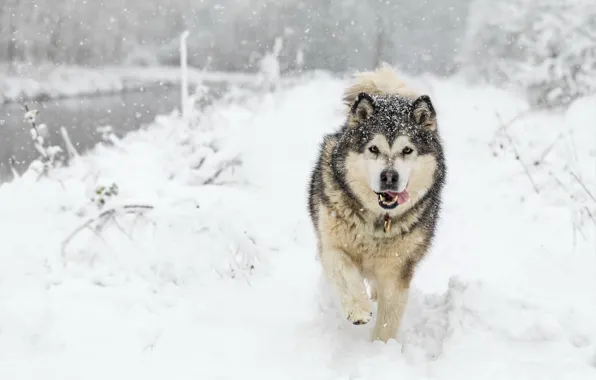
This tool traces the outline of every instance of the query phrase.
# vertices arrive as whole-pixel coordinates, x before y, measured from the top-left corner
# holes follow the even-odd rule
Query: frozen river
[[[91,148],[101,141],[101,133],[97,132],[98,127],[110,125],[117,136],[121,137],[127,133],[153,121],[157,114],[168,113],[180,105],[180,90],[178,86],[163,86],[157,85],[136,91],[85,97],[80,97],[42,101],[30,101],[26,103],[29,109],[39,109],[38,123],[45,123],[50,131],[49,145],[59,145],[65,148],[60,132],[60,127],[65,126],[76,148],[81,153]],[[22,173],[33,159],[38,157],[29,133],[30,125],[23,120],[24,112],[23,105],[18,103],[0,104],[0,179],[5,180],[12,177],[9,166],[10,157],[14,158],[18,170]],[[222,83],[216,85],[210,84],[210,94],[217,97],[227,86]]]

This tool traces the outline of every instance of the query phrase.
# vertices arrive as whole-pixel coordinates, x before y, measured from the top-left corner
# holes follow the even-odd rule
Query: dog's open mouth
[[[395,192],[389,191],[377,193],[378,197],[378,201],[380,206],[385,209],[392,209],[403,203],[407,202],[409,198],[409,194],[406,189],[401,192]]]

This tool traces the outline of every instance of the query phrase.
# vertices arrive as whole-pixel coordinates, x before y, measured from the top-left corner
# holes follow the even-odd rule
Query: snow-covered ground
[[[89,68],[73,66],[47,64],[38,66],[20,65],[9,71],[7,65],[0,65],[0,104],[7,102],[34,99],[60,98],[121,92],[127,90],[134,90],[147,85],[179,83],[180,77],[180,70],[175,67],[109,67]],[[227,81],[238,84],[254,84],[259,82],[255,74],[207,72],[190,68],[188,74],[190,84],[198,84],[211,81]]]
[[[512,95],[495,90],[470,88],[454,80],[427,79],[423,84],[435,101],[449,166],[444,206],[436,243],[416,274],[399,342],[369,343],[371,324],[353,327],[319,294],[314,235],[306,213],[306,185],[322,134],[335,129],[342,121],[340,98],[346,82],[323,75],[275,94],[257,95],[242,103],[215,103],[189,128],[174,117],[161,117],[149,128],[130,134],[113,148],[100,147],[37,183],[27,176],[0,187],[0,379],[12,379],[419,379],[596,379],[596,236],[592,195],[596,194],[594,106],[595,98],[582,100],[566,113],[531,115],[499,128],[525,109],[525,103]],[[95,186],[117,182],[121,193],[104,208],[127,204],[150,204],[156,208],[139,215],[119,215],[97,232],[82,230],[61,250],[64,239],[78,226],[97,212],[88,200]]]

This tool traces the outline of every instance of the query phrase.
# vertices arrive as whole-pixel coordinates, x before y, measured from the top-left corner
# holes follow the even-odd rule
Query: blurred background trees
[[[303,55],[305,68],[337,71],[368,68],[383,60],[393,61],[412,71],[434,71],[445,73],[450,71],[459,36],[463,35],[468,0],[449,1],[433,0],[424,1],[354,0],[111,0],[0,0],[0,60],[37,63],[49,61],[65,64],[98,65],[111,64],[178,64],[178,36],[183,30],[190,29],[189,48],[190,65],[202,66],[210,59],[213,70],[255,70],[255,58],[271,49],[276,37],[284,37],[284,48],[280,55],[282,71],[295,69],[297,53]]]
[[[259,60],[273,48],[274,41],[281,36],[283,43],[279,61],[281,73],[305,69],[323,69],[338,72],[375,67],[380,61],[387,61],[413,74],[428,72],[446,76],[460,71],[470,80],[480,83],[511,84],[525,91],[534,105],[563,105],[596,89],[596,8],[592,0],[425,0],[95,0],[0,0],[0,61],[36,63],[49,62],[91,66],[132,64],[139,65],[178,65],[178,36],[184,29],[192,32],[188,41],[190,65],[214,70],[257,71]]]
[[[531,103],[535,106],[555,106],[566,105],[578,97],[592,93],[596,90],[596,3],[591,0],[507,0],[503,1],[477,0],[471,4],[466,35],[463,41],[461,54],[457,59],[461,64],[463,72],[470,80],[495,84],[507,83],[525,90]]]

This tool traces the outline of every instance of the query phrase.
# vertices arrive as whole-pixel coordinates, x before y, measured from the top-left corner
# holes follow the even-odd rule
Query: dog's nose
[[[385,189],[393,189],[397,187],[398,179],[398,174],[396,170],[392,169],[386,169],[381,172],[380,177],[381,183],[381,187]]]

